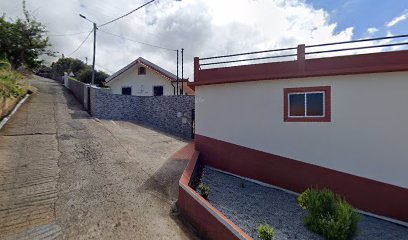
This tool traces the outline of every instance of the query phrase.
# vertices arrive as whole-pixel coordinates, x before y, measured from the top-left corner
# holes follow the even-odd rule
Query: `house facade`
[[[140,96],[164,96],[177,95],[177,76],[149,61],[141,57],[140,57],[112,75],[105,81],[105,85],[111,88],[111,93],[118,94]],[[186,85],[187,81],[179,79],[179,95],[194,95],[194,91]],[[182,92],[182,83],[184,92]]]
[[[260,181],[299,193],[310,187],[328,188],[344,197],[360,210],[408,223],[408,150],[407,146],[408,140],[408,93],[408,51],[387,52],[325,58],[305,59],[305,45],[300,45],[297,50],[297,60],[290,61],[208,69],[200,69],[199,59],[195,58],[195,82],[190,84],[195,88],[196,96],[195,148],[200,154],[200,161],[209,166],[244,177]]]

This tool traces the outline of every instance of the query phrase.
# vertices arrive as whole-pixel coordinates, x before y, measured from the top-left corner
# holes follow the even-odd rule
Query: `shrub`
[[[358,231],[357,226],[360,217],[358,213],[356,213],[355,209],[339,196],[326,189],[320,190],[312,189],[308,189],[298,197],[298,202],[300,206],[308,211],[309,215],[305,217],[304,222],[307,228],[312,231],[322,235],[329,240],[346,240],[351,239],[356,236]]]
[[[210,187],[202,183],[200,183],[198,187],[198,189],[200,193],[200,194],[204,199],[208,199],[207,198],[210,192]]]
[[[258,226],[257,231],[260,239],[263,240],[270,240],[274,238],[275,233],[274,229],[267,224],[262,224]]]
[[[2,68],[4,69],[0,69],[0,96],[9,97],[19,97],[23,95],[24,95],[24,91],[22,88],[21,84],[18,83],[19,80],[23,79],[22,75],[12,70],[8,70],[7,68]]]

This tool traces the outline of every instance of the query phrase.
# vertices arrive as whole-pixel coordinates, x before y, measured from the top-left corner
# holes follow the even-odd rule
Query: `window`
[[[163,94],[163,86],[154,86],[153,89],[154,96],[162,96]]]
[[[330,103],[331,95],[331,88],[326,86],[324,87],[316,87],[294,88],[288,88],[284,89],[284,121],[289,122],[331,122],[331,101]]]
[[[131,95],[132,94],[132,90],[131,87],[122,87],[122,95]]]
[[[145,67],[139,67],[138,70],[138,75],[145,75],[146,74],[146,70]]]

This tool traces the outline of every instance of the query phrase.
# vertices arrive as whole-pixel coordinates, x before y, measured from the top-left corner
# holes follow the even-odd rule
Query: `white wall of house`
[[[173,95],[173,88],[170,81],[154,71],[146,67],[146,75],[138,75],[138,69],[141,65],[137,63],[136,65],[127,70],[119,76],[107,84],[111,89],[111,93],[116,94],[122,94],[122,87],[132,87],[132,95],[139,96],[153,96],[153,86],[163,86],[163,95]]]
[[[393,73],[384,73],[276,80],[200,86],[196,86],[196,133],[205,136],[266,152],[375,180],[406,188],[408,188],[408,72],[397,72]],[[314,86],[331,86],[331,122],[283,122],[284,111],[283,94],[283,88],[302,87],[312,87]]]

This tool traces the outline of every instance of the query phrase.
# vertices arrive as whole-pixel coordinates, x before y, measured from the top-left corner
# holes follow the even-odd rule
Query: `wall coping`
[[[190,82],[188,85],[192,87],[203,85],[221,84],[243,82],[269,80],[329,76],[389,72],[408,71],[408,50],[402,50],[404,51],[385,52],[353,55],[321,58],[306,59],[298,58],[298,60],[292,61],[277,62],[216,68],[206,69],[200,69],[199,58],[194,58],[194,68],[195,82]]]

